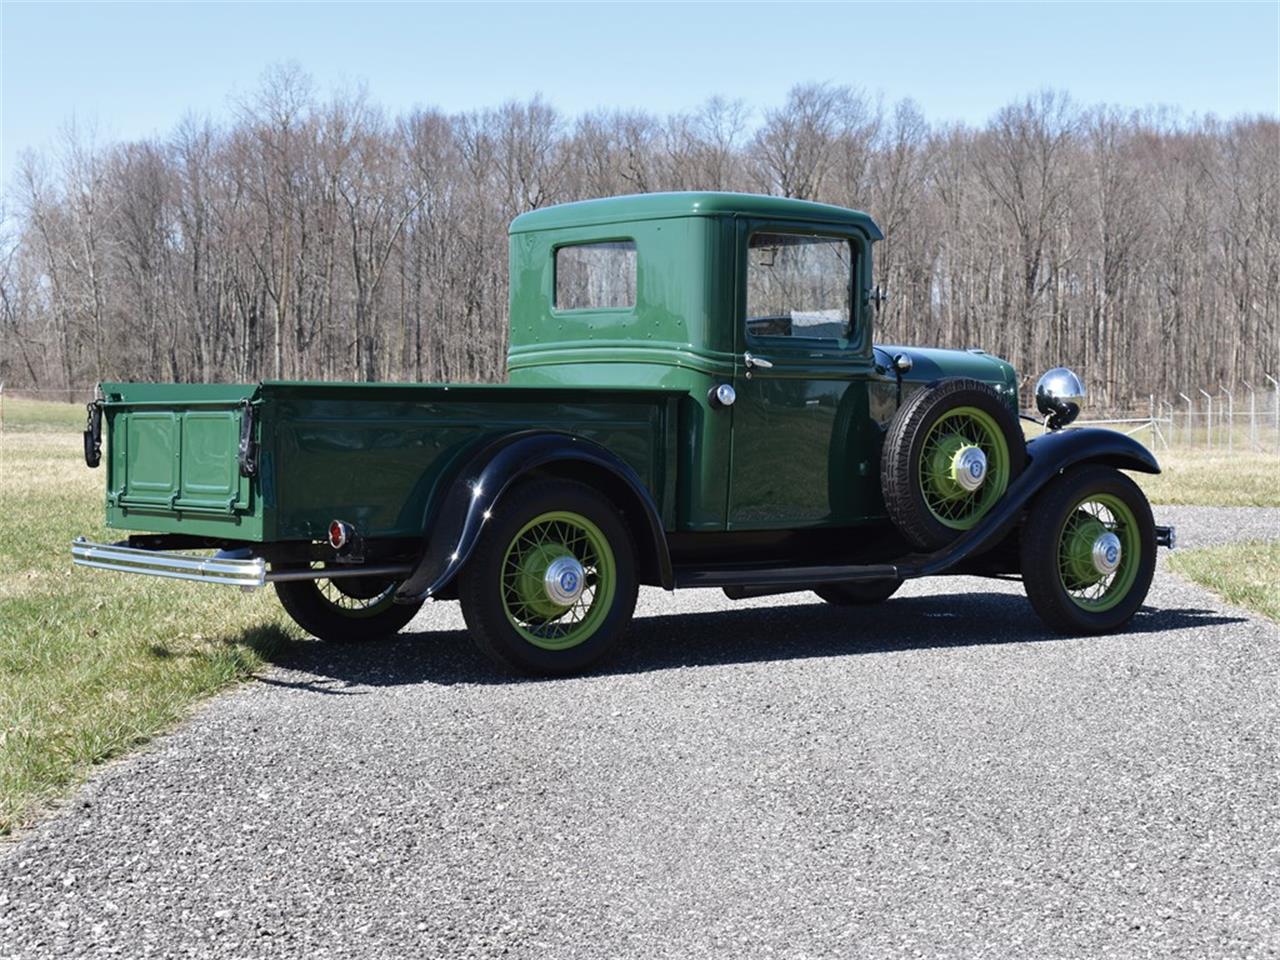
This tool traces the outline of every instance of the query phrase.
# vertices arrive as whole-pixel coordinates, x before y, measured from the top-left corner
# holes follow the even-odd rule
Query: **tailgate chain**
[[[95,399],[86,405],[87,414],[86,427],[83,435],[85,464],[91,468],[99,467],[101,461],[102,439],[102,399]]]
[[[255,412],[253,405],[249,399],[244,399],[242,403],[242,413],[238,453],[239,472],[242,476],[251,477],[255,475],[257,470],[257,443],[254,438]]]

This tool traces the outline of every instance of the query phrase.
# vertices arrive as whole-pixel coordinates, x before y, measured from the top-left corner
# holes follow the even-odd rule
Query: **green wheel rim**
[[[1009,483],[1011,458],[1006,440],[995,418],[979,408],[967,406],[946,411],[929,429],[922,444],[919,465],[919,481],[925,504],[933,518],[947,528],[963,531],[974,527],[1003,494]],[[987,459],[987,474],[982,485],[970,492],[955,479],[956,456],[967,447],[978,447]]]
[[[396,581],[388,581],[384,587],[375,591],[361,591],[357,592],[370,592],[368,596],[354,595],[343,588],[342,580],[326,579],[314,580],[315,587],[322,600],[341,616],[352,619],[362,619],[375,617],[394,605],[394,594],[398,585]]]
[[[1059,537],[1057,559],[1060,582],[1067,595],[1076,606],[1090,612],[1102,612],[1112,609],[1126,597],[1134,584],[1142,558],[1142,546],[1140,530],[1131,508],[1116,495],[1095,493],[1084,497],[1068,514]],[[1106,532],[1114,533],[1121,543],[1121,559],[1115,570],[1108,574],[1099,573],[1091,562],[1092,548],[1097,537]]]
[[[594,523],[579,514],[564,511],[540,514],[523,526],[513,538],[504,555],[501,570],[501,594],[505,614],[512,627],[530,644],[545,650],[564,650],[583,644],[598,631],[611,609],[617,586],[617,569],[614,554],[606,537]],[[551,561],[567,555],[574,556],[584,569],[584,586],[581,596],[571,605],[558,604],[546,595],[542,578]]]

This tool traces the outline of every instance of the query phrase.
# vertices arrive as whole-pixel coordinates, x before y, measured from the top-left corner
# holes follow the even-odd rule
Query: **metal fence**
[[[1248,451],[1280,454],[1280,385],[1274,377],[1266,376],[1267,383],[1261,386],[1242,381],[1232,385],[1219,384],[1215,389],[1196,388],[1188,393],[1180,391],[1171,399],[1150,397],[1146,410],[1130,411],[1107,418],[1080,419],[1077,424],[1108,426],[1130,435],[1146,433],[1152,446],[1167,449],[1171,447],[1197,448],[1227,452]]]

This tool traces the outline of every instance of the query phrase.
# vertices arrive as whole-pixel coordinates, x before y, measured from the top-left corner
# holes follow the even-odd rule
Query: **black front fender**
[[[1002,498],[978,525],[941,550],[900,564],[905,576],[925,576],[940,573],[1002,537],[1010,524],[1041,489],[1069,467],[1084,463],[1100,463],[1120,469],[1153,474],[1161,472],[1155,457],[1141,444],[1127,435],[1100,428],[1079,428],[1051,432],[1027,442],[1027,466]]]
[[[426,524],[427,544],[411,576],[397,589],[397,600],[415,602],[433,596],[450,583],[471,556],[484,524],[502,495],[518,478],[553,463],[574,462],[606,470],[628,487],[643,516],[656,555],[659,581],[668,590],[675,586],[669,550],[662,522],[651,495],[633,469],[601,445],[569,434],[545,431],[523,431],[490,442],[462,464],[430,513]]]
[[[1121,469],[1158,475],[1161,470],[1153,454],[1132,437],[1115,431],[1098,428],[1078,428],[1050,432],[1027,442],[1028,472],[1035,471],[1039,474],[1052,473],[1081,462],[1103,463]]]

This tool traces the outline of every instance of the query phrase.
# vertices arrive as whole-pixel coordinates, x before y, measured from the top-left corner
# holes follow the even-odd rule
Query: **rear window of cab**
[[[554,252],[554,308],[558,311],[613,309],[630,309],[636,304],[636,246],[633,240],[625,239],[567,245],[556,248]]]

